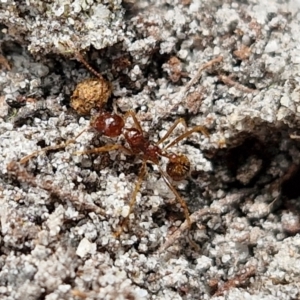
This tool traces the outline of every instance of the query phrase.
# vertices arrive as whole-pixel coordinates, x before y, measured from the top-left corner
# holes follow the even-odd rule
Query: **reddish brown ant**
[[[175,145],[195,132],[200,132],[208,137],[208,131],[202,126],[196,126],[188,129],[184,119],[178,119],[158,142],[151,142],[145,135],[136,115],[133,111],[128,111],[124,116],[114,113],[106,111],[104,107],[107,100],[107,94],[110,93],[107,88],[110,84],[105,83],[102,75],[95,71],[83,58],[79,53],[76,57],[96,76],[98,81],[105,84],[105,92],[106,94],[104,98],[100,95],[99,102],[93,106],[99,108],[99,113],[91,119],[90,126],[103,135],[110,138],[123,136],[125,143],[121,144],[112,143],[101,147],[76,153],[79,154],[86,154],[107,152],[117,150],[123,151],[126,155],[134,155],[141,159],[142,163],[139,173],[129,204],[129,211],[127,215],[120,224],[120,229],[114,234],[117,238],[128,224],[130,215],[133,211],[137,194],[140,189],[143,180],[147,172],[146,168],[147,162],[156,165],[165,182],[173,193],[183,209],[189,228],[191,225],[190,216],[188,208],[184,200],[179,194],[172,184],[172,180],[177,181],[183,180],[189,174],[190,168],[190,162],[187,156],[169,151],[169,148]],[[73,139],[66,142],[60,145],[46,147],[22,158],[19,163],[23,164],[39,153],[45,151],[63,148],[75,141],[86,129],[85,129]],[[160,146],[172,133],[180,122],[185,128],[185,132],[164,147]],[[197,77],[199,72],[217,62],[221,62],[221,57],[207,63],[198,70]],[[162,170],[159,164],[161,157],[165,157],[168,161],[166,167],[166,171]],[[128,118],[132,118],[134,126],[126,127],[125,125]],[[74,93],[77,95],[82,95],[86,94],[76,89]],[[83,106],[85,99],[81,99],[76,96],[76,101],[82,101]],[[87,88],[89,87],[80,82],[81,88]],[[100,91],[96,91],[98,97]],[[194,79],[191,79],[190,86]],[[88,79],[85,83],[92,80]],[[74,108],[79,107],[73,105]],[[88,107],[91,107],[89,102]]]
[[[190,135],[194,132],[201,132],[208,137],[206,129],[201,126],[196,126],[188,130],[162,149],[159,145],[168,138],[178,124],[182,123],[186,128],[186,124],[183,118],[178,119],[168,131],[162,139],[155,143],[150,141],[146,138],[139,122],[134,112],[130,111],[123,117],[114,113],[104,112],[98,114],[91,123],[92,127],[105,136],[110,137],[124,136],[126,146],[119,144],[108,144],[102,147],[80,152],[80,154],[86,154],[106,152],[116,150],[120,150],[129,155],[137,155],[142,161],[142,165],[138,177],[129,205],[129,212],[127,217],[122,221],[120,230],[114,234],[118,237],[122,232],[123,228],[128,224],[129,217],[132,212],[136,200],[136,196],[140,188],[142,181],[146,174],[146,164],[149,163],[156,165],[164,180],[182,206],[186,218],[189,225],[191,224],[188,209],[185,202],[176,190],[171,183],[171,179],[177,181],[183,180],[189,174],[190,168],[190,161],[184,154],[178,154],[168,151],[169,148]],[[159,166],[160,157],[166,157],[168,161],[165,173]],[[132,118],[134,123],[134,127],[125,128],[125,123],[128,117]]]

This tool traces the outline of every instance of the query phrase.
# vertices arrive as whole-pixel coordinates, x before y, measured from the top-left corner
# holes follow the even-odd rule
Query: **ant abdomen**
[[[173,180],[178,181],[185,179],[188,175],[190,171],[190,162],[188,158],[185,155],[181,154],[170,154],[172,155],[168,156],[169,160],[166,167],[166,171],[167,173]]]

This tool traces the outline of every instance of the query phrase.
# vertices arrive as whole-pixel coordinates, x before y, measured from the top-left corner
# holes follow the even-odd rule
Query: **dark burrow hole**
[[[239,140],[243,140],[243,142],[232,148],[219,149],[214,153],[205,153],[205,155],[212,163],[214,172],[211,173],[213,177],[215,172],[227,170],[227,175],[231,178],[226,183],[227,189],[238,188],[253,187],[269,166],[274,157],[279,152],[278,145],[281,138],[280,132],[273,132],[268,139],[263,140],[255,136],[241,136],[234,139]],[[237,176],[240,169],[252,157],[263,162],[259,170],[247,184],[244,184],[238,180]]]
[[[282,184],[281,190],[282,192],[282,196],[288,198],[288,199],[292,199],[300,197],[300,168],[298,168],[297,172]]]
[[[161,208],[152,214],[152,218],[155,224],[156,224],[160,227],[165,224],[166,212],[164,208]]]
[[[55,203],[57,202],[61,202],[59,198],[54,195],[52,195],[52,201],[47,203],[46,202],[46,207],[48,211],[49,214],[53,213],[55,209]]]
[[[4,56],[9,55],[13,54],[12,53],[20,55],[22,55],[23,51],[23,49],[21,45],[15,41],[11,40],[8,40],[1,43],[1,50]]]

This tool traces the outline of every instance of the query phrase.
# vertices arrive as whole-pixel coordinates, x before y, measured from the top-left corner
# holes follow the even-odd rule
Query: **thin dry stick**
[[[201,218],[207,215],[220,214],[224,213],[227,210],[234,204],[239,202],[253,191],[253,189],[245,189],[236,194],[229,195],[218,201],[216,201],[209,207],[201,209],[195,212],[190,216],[190,220],[191,224],[192,224],[201,220]],[[159,248],[158,253],[162,253],[177,241],[185,231],[189,229],[190,225],[187,220],[183,223],[182,223],[178,230],[175,231],[172,235],[168,237],[164,244]]]
[[[179,92],[176,93],[170,100],[178,99],[175,104],[171,108],[166,111],[166,113],[161,116],[160,115],[160,119],[163,119],[169,116],[171,112],[174,112],[179,106],[182,102],[182,99],[184,99],[186,95],[186,94],[189,90],[200,78],[204,70],[209,68],[215,64],[222,62],[223,58],[224,57],[220,56],[216,58],[211,60],[204,64],[200,65],[196,73],[185,86],[182,87]]]
[[[77,138],[81,136],[84,132],[88,130],[89,127],[86,127],[78,134],[72,139],[67,140],[67,141],[62,143],[58,145],[49,146],[36,151],[22,158],[19,163],[21,164],[25,164],[26,163],[32,158],[38,154],[41,153],[51,150],[55,150],[62,149],[66,147],[71,144],[75,143]]]
[[[254,276],[256,272],[256,268],[255,266],[251,266],[249,267],[244,269],[242,273],[238,275],[237,275],[230,279],[226,281],[223,285],[219,286],[217,291],[215,292],[213,296],[215,297],[223,295],[225,292],[233,288],[241,286],[245,284],[245,283],[249,278]]]
[[[253,93],[258,91],[254,89],[251,89],[237,82],[236,82],[229,77],[224,75],[219,75],[219,79],[225,84],[229,86],[231,86],[243,92],[248,93]]]
[[[200,210],[199,210],[191,215],[189,217],[189,221],[187,218],[181,225],[178,230],[175,231],[172,235],[168,237],[165,243],[159,248],[157,252],[160,253],[164,252],[167,249],[172,245],[174,245],[176,241],[180,238],[183,233],[184,232],[190,228],[191,224],[192,224],[200,220],[203,216],[208,215],[214,214],[217,213],[209,208],[204,208]]]
[[[10,71],[11,69],[11,67],[8,61],[4,56],[0,54],[0,66],[2,65],[6,70]]]
[[[179,92],[177,96],[178,97],[183,98],[184,94],[186,94],[193,85],[197,82],[198,82],[201,76],[203,71],[214,65],[214,64],[222,62],[223,58],[224,57],[220,56],[216,58],[211,60],[204,64],[199,67],[196,73],[191,79]]]
[[[50,182],[44,181],[39,182],[32,174],[28,173],[24,167],[19,163],[12,161],[7,165],[7,169],[10,173],[15,175],[21,182],[29,184],[33,187],[37,187],[45,190],[55,195],[60,199],[63,199],[72,202],[75,208],[80,211],[89,212],[94,212],[101,215],[105,216],[105,210],[90,202],[88,202],[84,199],[80,199],[75,192],[70,192],[62,191],[61,188],[56,186]]]
[[[218,63],[222,62],[223,58],[224,57],[220,56],[216,58],[211,60],[204,64],[200,66],[195,75],[184,87],[183,89],[183,93],[186,93],[191,87],[192,86],[199,80],[203,71],[208,68],[217,63]]]

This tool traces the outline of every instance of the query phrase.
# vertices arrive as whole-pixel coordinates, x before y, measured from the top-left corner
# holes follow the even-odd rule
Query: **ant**
[[[98,113],[91,118],[89,129],[92,128],[102,135],[110,138],[123,137],[123,143],[113,143],[100,147],[75,153],[79,155],[97,153],[101,153],[118,150],[127,155],[138,157],[142,162],[136,183],[129,202],[129,211],[127,215],[119,224],[119,229],[113,234],[118,238],[126,227],[128,227],[130,214],[133,212],[136,200],[137,194],[147,173],[147,164],[149,163],[156,166],[163,179],[182,207],[189,229],[191,226],[190,214],[186,203],[174,187],[172,181],[180,181],[186,178],[191,170],[190,162],[187,156],[183,154],[172,152],[168,149],[175,145],[195,132],[199,132],[209,138],[209,134],[205,127],[201,126],[195,126],[189,129],[184,119],[180,118],[173,124],[162,138],[157,142],[153,142],[146,137],[135,112],[129,111],[122,115],[115,112],[110,112],[105,109],[105,105],[111,92],[111,87],[110,83],[106,82],[102,75],[93,69],[82,56],[82,55],[76,52],[76,58],[85,65],[88,70],[96,76],[96,79],[88,79],[78,84],[71,98],[71,106],[81,114],[87,114],[87,111],[92,108],[98,108]],[[64,148],[68,145],[75,142],[78,137],[88,129],[86,128],[75,137],[59,145],[46,147],[22,158],[19,163],[24,164],[39,153],[42,152]],[[167,140],[174,130],[181,123],[185,128],[185,132],[180,135],[164,147],[160,145]],[[222,57],[218,57],[202,66],[198,71],[196,76],[200,77],[199,73],[213,64],[222,60]],[[167,158],[166,170],[164,171],[159,164],[162,157]],[[126,127],[127,118],[132,118],[133,125]],[[93,86],[89,92],[81,90],[88,87],[91,82]],[[190,86],[196,82],[195,77],[187,84]],[[89,97],[88,101],[81,99],[82,95]],[[88,108],[83,108],[86,104]]]

